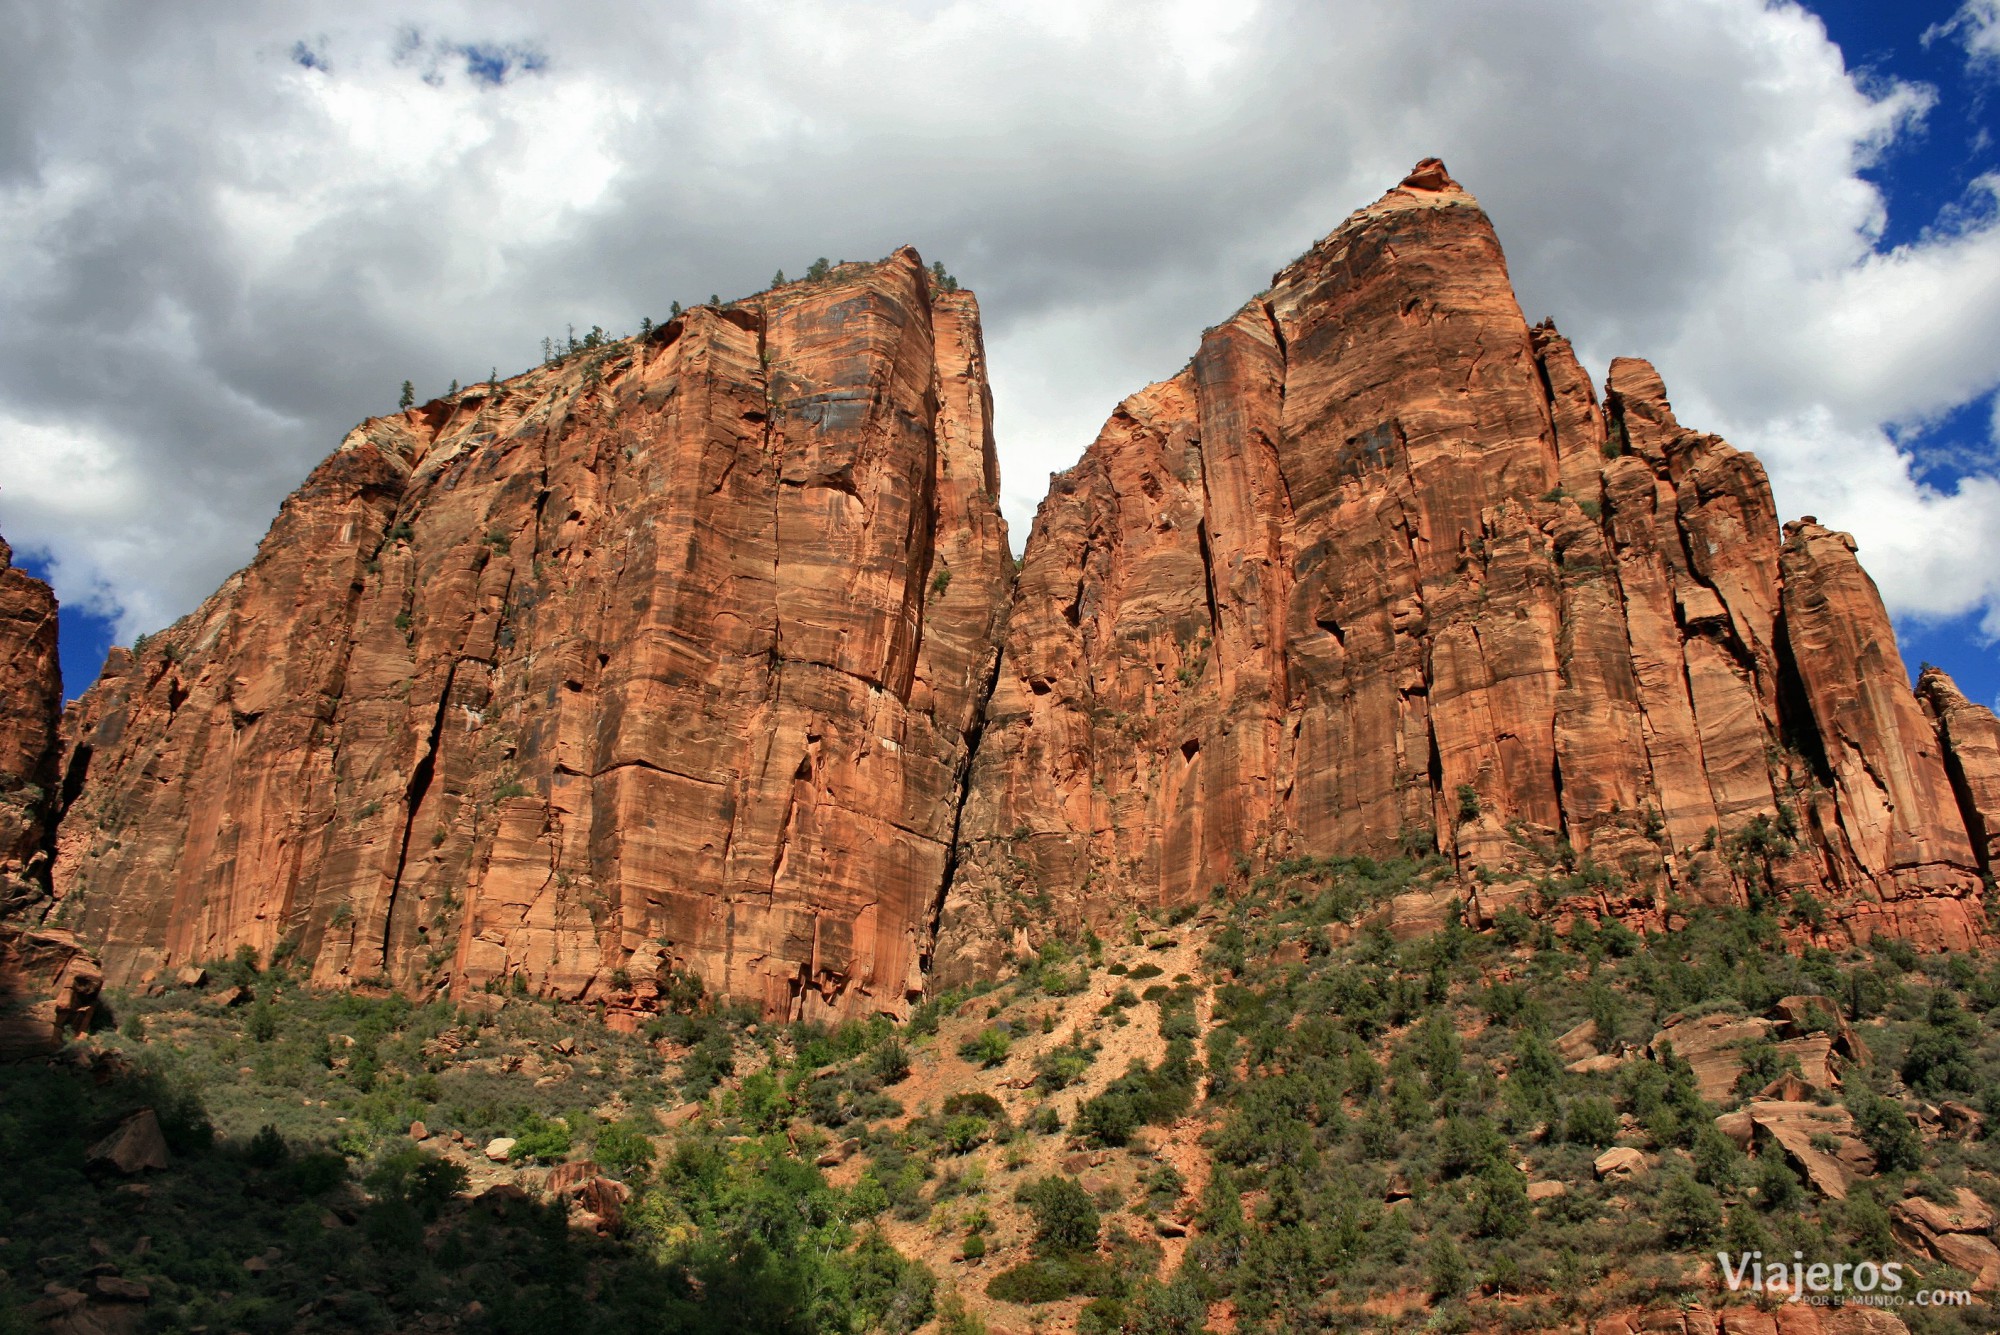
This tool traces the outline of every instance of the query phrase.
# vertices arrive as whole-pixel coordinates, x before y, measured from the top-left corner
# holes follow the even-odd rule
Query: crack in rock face
[[[1424,931],[1460,900],[1477,923],[1513,906],[1534,912],[1550,878],[1634,927],[1662,926],[1668,905],[1812,896],[1826,909],[1805,932],[1836,942],[1887,933],[1936,949],[1983,943],[1982,879],[2000,853],[2000,725],[1933,669],[1912,693],[1883,605],[1845,537],[1808,520],[1781,527],[1757,460],[1678,422],[1651,366],[1619,358],[1600,396],[1553,324],[1526,325],[1487,215],[1437,160],[1427,160],[1205,335],[1185,370],[1128,398],[1044,501],[1017,573],[1007,543],[976,299],[935,282],[912,249],[745,298],[357,428],[285,503],[253,562],[180,623],[111,660],[58,724],[52,599],[0,557],[0,864],[10,916],[69,929],[121,987],[246,948],[307,963],[316,982],[460,997],[490,986],[600,1002],[623,1024],[700,984],[787,1019],[906,1013],[928,988],[994,972],[1020,949],[1206,899],[1289,857],[1441,855],[1451,883],[1399,909],[1395,932]],[[65,962],[36,987],[92,990]]]

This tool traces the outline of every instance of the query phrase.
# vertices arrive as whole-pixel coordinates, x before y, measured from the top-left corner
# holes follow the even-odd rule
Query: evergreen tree
[[[398,406],[402,410],[406,410],[412,407],[414,403],[414,389],[411,381],[405,380],[402,385]]]

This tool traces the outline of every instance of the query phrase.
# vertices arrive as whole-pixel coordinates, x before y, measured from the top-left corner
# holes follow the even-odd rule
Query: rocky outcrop
[[[1836,1307],[1784,1303],[1768,1308],[1745,1304],[1714,1309],[1695,1304],[1618,1311],[1600,1316],[1586,1327],[1597,1335],[1907,1335],[1909,1327],[1890,1312],[1873,1306],[1849,1305]]]
[[[1937,731],[1910,690],[1883,601],[1856,559],[1854,540],[1807,519],[1787,524],[1781,562],[1787,644],[1816,724],[1815,739],[1837,799],[1814,813],[1826,854],[1842,883],[1872,886],[1880,900],[1857,914],[1865,932],[1882,931],[1957,950],[1977,943],[1983,918],[1974,853],[1946,770]]]
[[[57,605],[49,586],[12,566],[10,546],[0,539],[0,1061],[42,1055],[58,1049],[69,1034],[87,1031],[95,1018],[102,973],[73,936],[57,928],[34,926],[47,908],[56,790],[61,683],[57,649]]]
[[[0,685],[0,823],[0,919],[19,912],[46,893],[59,747],[57,729],[62,703],[56,601],[48,585],[13,566],[11,547],[0,538]]]
[[[1910,690],[1879,600],[1845,540],[1809,523],[1781,536],[1766,475],[1753,458],[1679,423],[1652,366],[1615,360],[1601,404],[1562,335],[1524,322],[1487,216],[1433,161],[1274,277],[1272,287],[1206,336],[1185,370],[1123,402],[1076,468],[1056,478],[1028,543],[961,828],[960,869],[945,907],[939,953],[953,978],[992,969],[1017,940],[1115,924],[1133,909],[1183,906],[1287,858],[1440,851],[1452,860],[1477,919],[1512,905],[1559,913],[1568,902],[1657,926],[1671,893],[1690,903],[1814,895],[1816,931],[1854,939],[1887,930],[1935,946],[1964,946],[1980,935],[1977,864],[1937,737]],[[1963,767],[1985,774],[1979,741],[1965,742]]]
[[[1890,1209],[1891,1226],[1896,1239],[1917,1252],[1947,1264],[1971,1277],[1973,1291],[1987,1294],[2000,1287],[2000,1250],[1991,1239],[1997,1219],[1992,1211],[1971,1189],[1955,1188],[1953,1205],[1943,1205],[1918,1195],[1896,1202]]]
[[[1927,664],[1919,677],[1918,689],[1928,716],[1934,721],[1943,749],[1945,765],[1977,857],[1990,878],[2000,866],[2000,723],[1991,711],[1970,702],[1946,673]]]
[[[921,988],[967,754],[980,722],[1009,569],[976,304],[969,293],[935,291],[914,251],[729,305],[694,309],[641,338],[587,347],[550,367],[360,426],[286,503],[252,563],[190,617],[113,661],[66,721],[68,788],[55,888],[117,983],[249,947],[305,960],[323,985],[369,980],[457,993],[516,978],[540,993],[623,1002],[684,974],[781,1015],[901,1013]]]

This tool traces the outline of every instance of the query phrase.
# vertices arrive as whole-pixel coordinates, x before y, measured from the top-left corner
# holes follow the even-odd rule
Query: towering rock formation
[[[58,1048],[66,1031],[88,1027],[95,1010],[102,974],[72,935],[62,930],[32,925],[46,907],[57,798],[58,722],[62,701],[55,598],[46,584],[13,567],[11,548],[0,538],[0,1061]]]
[[[1990,879],[2000,868],[2000,723],[1991,711],[1971,703],[1943,671],[1927,665],[1917,683],[1927,714],[1934,720],[1943,748],[1946,768],[1976,853]]]
[[[1794,929],[1837,939],[1887,931],[1946,948],[1984,940],[1983,879],[2000,851],[2000,725],[1936,673],[1911,692],[1880,600],[1845,538],[1808,521],[1781,529],[1758,462],[1679,423],[1650,365],[1616,360],[1601,401],[1561,334],[1523,321],[1490,222],[1434,160],[1293,263],[1202,344],[1184,371],[1129,398],[1044,503],[1012,594],[975,303],[933,289],[913,252],[677,319],[654,333],[358,428],[286,504],[254,562],[186,620],[112,662],[67,719],[55,893],[120,982],[244,947],[307,960],[317,981],[457,991],[499,983],[641,1007],[684,971],[778,1015],[901,1013],[937,957],[948,979],[992,969],[1015,944],[1201,898],[1285,857],[1440,851],[1476,914],[1580,905],[1659,925],[1682,903],[1792,900]]]
[[[976,304],[969,293],[935,291],[913,250],[724,307],[695,309],[641,339],[586,349],[551,367],[360,426],[287,502],[252,563],[190,617],[113,662],[68,718],[67,809],[55,886],[118,982],[246,946],[309,960],[315,980],[460,991],[499,980],[566,997],[644,995],[679,969],[782,1015],[901,1011],[921,989],[968,750],[990,681],[1008,568]]]
[[[1671,892],[1695,902],[1808,891],[1834,905],[1830,930],[1890,930],[1938,945],[1967,946],[1982,932],[1977,864],[1935,734],[1910,690],[1880,601],[1842,536],[1798,525],[1782,543],[1764,470],[1721,440],[1680,427],[1650,365],[1617,360],[1601,406],[1564,338],[1522,320],[1491,225],[1473,200],[1432,160],[1273,279],[1272,287],[1206,336],[1188,368],[1124,402],[1076,468],[1057,479],[1030,538],[961,828],[960,869],[946,904],[938,953],[950,977],[987,969],[1016,938],[1112,921],[1131,907],[1189,904],[1246,870],[1287,856],[1443,850],[1478,908],[1588,893],[1601,907],[1657,922]],[[1959,769],[1991,776],[1990,754],[1969,739]],[[1966,705],[1956,729],[1971,739],[1991,716]],[[1972,812],[1991,778],[1955,779]]]
[[[62,704],[56,602],[47,585],[13,566],[11,547],[0,538],[0,917],[10,916],[46,894],[58,756],[57,726]]]

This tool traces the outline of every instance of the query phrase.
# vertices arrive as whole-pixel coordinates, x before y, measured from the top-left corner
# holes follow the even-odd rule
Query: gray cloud
[[[60,593],[117,612],[126,635],[182,614],[248,557],[280,499],[355,419],[388,408],[406,376],[423,391],[525,366],[566,323],[628,329],[679,301],[743,294],[817,257],[871,258],[909,241],[980,291],[992,355],[1006,501],[1020,541],[1049,471],[1071,463],[1118,398],[1165,374],[1287,260],[1430,153],[1441,154],[1496,218],[1529,318],[1553,313],[1598,370],[1618,352],[1653,356],[1687,418],[1765,453],[1784,506],[1854,529],[1893,606],[1911,616],[2000,609],[2000,489],[1976,477],[1948,496],[1916,484],[1888,429],[1933,417],[2000,384],[2000,231],[1978,201],[1916,246],[1878,254],[1882,201],[1858,173],[1881,147],[1922,122],[1926,90],[1858,85],[1811,16],[1784,5],[1437,0],[1405,5],[861,4],[394,4],[49,6],[11,3],[0,71],[0,528],[55,557]]]

